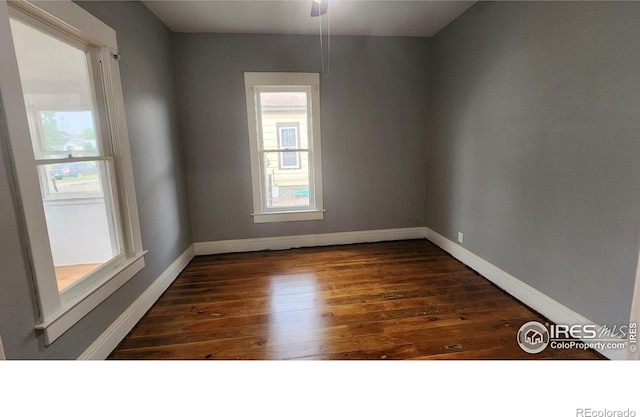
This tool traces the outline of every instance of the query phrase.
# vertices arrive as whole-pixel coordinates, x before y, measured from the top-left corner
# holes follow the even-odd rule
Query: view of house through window
[[[67,288],[121,253],[112,183],[111,147],[101,141],[100,121],[96,109],[98,92],[93,80],[93,71],[98,70],[92,62],[90,48],[80,42],[30,23],[11,18],[11,25],[33,148],[45,213],[49,239],[59,292]]]
[[[320,113],[320,81],[318,73],[289,73],[245,72],[245,86],[253,198],[253,221],[257,223],[320,220],[324,218],[323,200]]]
[[[308,114],[307,110],[308,94],[303,91],[285,92],[260,92],[259,97],[264,165],[266,208],[301,207],[309,207],[310,201],[309,139]]]

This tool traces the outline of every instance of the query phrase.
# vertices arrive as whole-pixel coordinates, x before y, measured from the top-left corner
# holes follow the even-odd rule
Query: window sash
[[[46,179],[56,180],[49,177],[46,172],[47,165],[51,165],[70,164],[87,162],[89,163],[93,162],[96,167],[99,181],[104,178],[109,182],[111,190],[116,182],[114,163],[113,157],[85,157],[81,158],[70,158],[51,160],[45,160],[35,161],[35,166],[39,173],[40,182]],[[41,193],[44,200],[81,199],[93,198],[102,196],[102,194],[97,194],[85,191],[73,192],[58,192],[54,194],[47,192],[43,188]],[[101,163],[105,165],[106,169],[101,169]],[[41,184],[41,189],[45,185]]]
[[[96,145],[97,156],[113,156],[113,149],[109,142],[110,135],[107,117],[105,85],[103,81],[105,70],[102,65],[105,60],[105,48],[86,39],[81,39],[80,34],[71,35],[72,29],[64,28],[47,20],[43,15],[36,17],[28,12],[30,8],[29,3],[17,1],[9,10],[11,18],[85,53],[85,62],[87,66],[88,82],[91,94],[91,106],[79,106],[67,105],[60,107],[54,104],[45,108],[31,108],[36,114],[27,114],[31,132],[35,132],[40,142],[44,142],[38,117],[40,112],[63,110],[61,111],[80,110],[91,111],[96,138]],[[33,135],[32,137],[34,158],[38,160],[49,159],[56,159],[47,156],[61,156],[71,154],[64,151],[45,151],[41,150],[43,143],[33,143]],[[37,15],[41,12],[37,10],[32,11]]]
[[[261,189],[262,203],[262,208],[265,213],[271,213],[296,210],[310,210],[314,208],[312,196],[314,195],[314,184],[312,180],[311,172],[310,170],[306,178],[308,184],[309,200],[309,204],[290,205],[282,206],[270,206],[269,201],[270,196],[269,189],[269,177],[265,170],[263,163],[261,171],[261,177],[262,185]],[[260,152],[260,161],[266,161],[266,154],[277,153],[279,162],[281,162],[282,154],[290,152],[292,150],[282,149],[275,150],[266,150]],[[307,160],[310,162],[312,152],[307,149],[295,149],[297,154],[307,153]],[[280,169],[285,171],[288,169],[280,167]]]
[[[43,204],[50,208],[52,206],[84,204],[91,203],[103,205],[105,217],[98,215],[95,220],[106,221],[106,227],[103,231],[104,235],[99,236],[102,240],[102,248],[106,251],[110,246],[111,257],[104,261],[101,265],[75,281],[67,287],[59,292],[78,292],[83,290],[73,288],[86,288],[86,282],[90,283],[102,279],[105,272],[125,261],[126,248],[123,240],[122,217],[119,201],[118,191],[115,187],[116,175],[112,157],[104,157],[102,158],[83,158],[84,161],[96,162],[97,180],[100,185],[100,193],[63,193],[52,195],[47,193],[48,188],[42,188],[46,185],[41,184]],[[47,223],[47,227],[50,239],[52,225]],[[39,169],[44,170],[45,166],[40,163],[35,166]],[[50,241],[50,245],[60,244],[59,240]],[[44,178],[40,176],[41,181],[47,180],[49,175],[45,174]],[[79,287],[78,283],[86,281],[84,285]],[[98,239],[97,235],[91,237]],[[54,264],[54,269],[59,266]]]

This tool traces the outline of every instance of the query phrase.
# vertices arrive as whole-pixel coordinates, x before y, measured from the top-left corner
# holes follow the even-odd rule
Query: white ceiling
[[[280,34],[304,34],[317,35],[319,31],[318,17],[310,18],[310,13],[312,0],[268,0],[256,1],[240,0],[230,1],[208,0],[204,1],[176,0],[143,0],[144,4],[166,24],[173,32],[240,33]],[[328,16],[332,35],[405,36],[429,37],[434,35],[470,7],[476,1],[418,1],[396,0],[377,1],[363,0],[330,0]],[[327,28],[327,14],[323,18],[324,32]]]

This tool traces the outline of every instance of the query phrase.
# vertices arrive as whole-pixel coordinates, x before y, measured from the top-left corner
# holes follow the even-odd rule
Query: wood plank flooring
[[[520,326],[529,320],[546,320],[425,239],[402,241],[196,257],[192,261],[111,355],[110,359],[443,359],[528,359],[547,358],[570,359],[602,359],[593,351],[548,349],[537,355],[526,354],[516,343],[516,333]]]

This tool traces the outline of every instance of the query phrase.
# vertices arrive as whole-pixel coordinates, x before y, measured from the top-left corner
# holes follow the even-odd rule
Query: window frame
[[[35,283],[41,321],[35,327],[42,331],[47,345],[52,343],[141,270],[145,265],[135,189],[119,67],[119,55],[115,31],[76,4],[69,0],[54,2],[33,2],[25,0],[11,1],[0,0],[0,55],[7,58],[0,63],[0,83],[9,136],[10,155],[28,242],[29,257]],[[112,185],[117,202],[116,216],[120,218],[123,248],[123,255],[119,262],[106,264],[96,270],[89,279],[84,279],[63,292],[58,291],[50,244],[48,239],[44,207],[34,153],[31,137],[9,21],[14,16],[21,20],[25,15],[37,22],[88,45],[102,65],[95,83],[99,83],[104,105],[97,108],[98,115],[107,125],[100,127],[110,134],[105,139],[112,148],[113,170]],[[78,163],[84,158],[77,158]]]
[[[323,197],[321,143],[320,114],[320,78],[318,73],[268,72],[244,72],[251,168],[253,203],[253,217],[254,223],[263,223],[297,221],[320,220],[324,219]],[[300,149],[308,153],[310,198],[309,206],[273,208],[266,205],[266,197],[264,171],[261,155],[264,151],[261,130],[261,118],[259,106],[259,92],[272,92],[307,91],[308,149]],[[278,145],[280,145],[280,140],[278,131]]]

